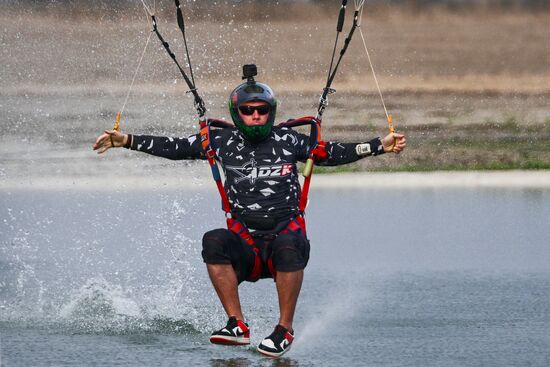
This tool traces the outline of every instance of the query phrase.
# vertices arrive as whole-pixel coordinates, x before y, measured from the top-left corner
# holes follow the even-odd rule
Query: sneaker
[[[278,324],[272,334],[265,338],[258,346],[257,350],[264,355],[277,358],[281,356],[289,350],[293,341],[294,337],[293,333],[292,333],[282,326]]]
[[[210,342],[214,344],[233,345],[246,345],[250,344],[250,331],[248,325],[242,321],[238,320],[234,317],[230,317],[228,321],[226,326],[218,331],[213,332],[210,338]]]

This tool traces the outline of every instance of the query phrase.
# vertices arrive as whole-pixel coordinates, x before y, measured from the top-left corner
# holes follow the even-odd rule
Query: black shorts
[[[244,280],[255,281],[260,278],[275,278],[277,271],[286,272],[292,272],[301,270],[305,268],[309,259],[310,245],[306,237],[299,232],[287,232],[278,234],[254,237],[255,245],[249,245],[237,234],[227,229],[216,229],[206,233],[203,237],[203,245],[202,256],[205,263],[210,264],[231,264],[236,272],[239,284]],[[257,256],[260,263],[259,277],[251,278]]]

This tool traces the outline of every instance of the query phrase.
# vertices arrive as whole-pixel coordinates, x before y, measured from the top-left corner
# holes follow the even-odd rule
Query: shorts
[[[202,256],[205,263],[210,264],[231,264],[235,270],[239,284],[245,280],[254,282],[261,278],[271,278],[276,279],[276,271],[291,272],[302,270],[306,267],[309,259],[310,244],[306,237],[299,232],[290,231],[283,233],[254,237],[254,245],[250,245],[237,234],[227,229],[216,229],[206,233],[203,237],[203,245]],[[259,269],[254,269],[255,263],[259,261]]]

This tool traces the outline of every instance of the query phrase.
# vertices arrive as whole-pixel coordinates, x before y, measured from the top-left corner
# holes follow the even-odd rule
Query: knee
[[[309,259],[309,254],[310,248],[309,241],[304,237],[300,235],[286,233],[278,236],[272,243],[272,253],[273,265],[277,271],[289,272],[301,270],[305,268]]]
[[[233,239],[232,233],[226,229],[215,229],[204,234],[202,241],[202,255],[204,263],[213,264],[226,264],[230,263],[230,259],[228,246]]]

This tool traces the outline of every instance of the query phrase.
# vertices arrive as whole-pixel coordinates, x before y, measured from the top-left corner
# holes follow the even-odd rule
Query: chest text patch
[[[235,184],[247,180],[248,180],[250,184],[254,184],[258,180],[275,177],[287,176],[292,173],[293,168],[293,164],[266,165],[262,166],[258,166],[256,160],[252,159],[241,166],[226,166],[226,169],[236,173],[238,177],[235,180]]]

